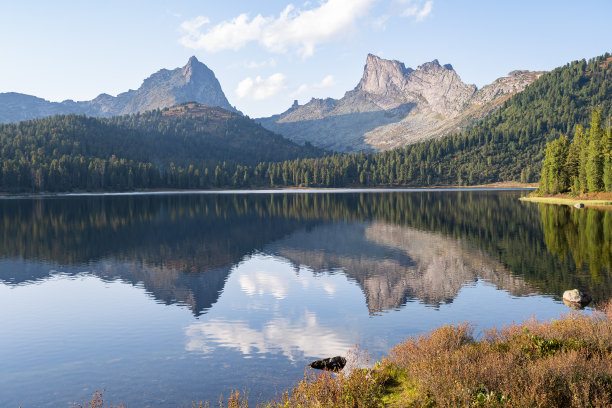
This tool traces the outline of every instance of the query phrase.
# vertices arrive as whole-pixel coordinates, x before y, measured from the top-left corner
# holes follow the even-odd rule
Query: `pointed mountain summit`
[[[406,68],[404,64],[396,60],[386,60],[372,54],[368,54],[362,78],[355,89],[357,91],[367,92],[373,94],[383,94],[391,92],[395,93],[401,91],[405,88],[409,74],[414,71],[410,68]]]
[[[131,90],[119,94],[115,97],[104,93],[90,101],[75,102],[70,100],[59,103],[51,102],[32,96],[16,93],[0,93],[0,122],[15,122],[58,114],[76,113],[91,116],[105,117],[125,114],[129,114],[173,106],[185,102],[196,102],[207,105],[219,107],[236,112],[235,108],[231,106],[222,90],[219,82],[212,71],[193,55],[188,61],[186,65],[172,70],[162,69],[145,79],[140,87],[136,90]]]
[[[295,105],[282,114],[257,120],[265,127],[299,143],[309,142],[322,148],[344,152],[388,150],[397,147],[463,130],[500,107],[502,103],[515,93],[519,92],[540,76],[542,72],[515,71],[480,90],[475,85],[464,83],[450,64],[441,65],[437,59],[414,68],[407,68],[401,61],[384,59],[372,54],[368,54],[361,79],[354,89],[345,93],[342,99],[313,99],[304,105]]]

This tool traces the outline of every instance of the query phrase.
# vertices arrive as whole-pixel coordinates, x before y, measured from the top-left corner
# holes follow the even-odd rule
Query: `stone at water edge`
[[[333,357],[315,361],[309,364],[310,367],[316,369],[332,371],[337,372],[343,369],[346,364],[346,357],[338,356]]]
[[[575,303],[585,305],[591,302],[591,297],[577,289],[568,290],[563,293],[563,300],[571,303]]]

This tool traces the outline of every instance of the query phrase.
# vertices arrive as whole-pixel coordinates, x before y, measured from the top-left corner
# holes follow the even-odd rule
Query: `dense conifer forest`
[[[522,92],[513,96],[496,112],[466,132],[420,143],[382,153],[328,154],[310,145],[300,146],[268,131],[247,118],[220,109],[191,104],[134,115],[103,119],[71,115],[54,117],[0,126],[0,192],[22,192],[92,190],[120,190],[166,188],[241,188],[294,186],[313,187],[469,185],[509,180],[527,182],[538,181],[547,143],[559,139],[570,148],[568,139],[558,138],[576,133],[579,140],[594,108],[598,111],[600,127],[605,132],[612,110],[612,56],[608,53],[597,58],[572,62],[541,77]],[[605,188],[604,167],[597,162],[595,171],[602,171],[600,184],[589,186],[586,179],[576,186],[581,189]],[[593,157],[606,161],[606,153],[588,153],[589,148],[580,150],[586,163],[593,167]],[[575,186],[575,177],[563,181],[550,189],[560,191]]]

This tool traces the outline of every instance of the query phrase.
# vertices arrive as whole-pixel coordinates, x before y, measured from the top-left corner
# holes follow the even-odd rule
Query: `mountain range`
[[[465,84],[450,64],[442,65],[436,60],[423,64],[416,69],[406,68],[404,64],[395,60],[388,60],[368,54],[362,78],[356,87],[339,99],[313,99],[304,105],[300,105],[296,102],[286,112],[266,118],[257,119],[263,126],[298,143],[309,142],[318,147],[341,152],[383,151],[424,140],[460,132],[497,109],[513,95],[519,92],[541,76],[544,72],[514,71],[479,90],[475,85]]]
[[[119,94],[115,97],[104,93],[89,101],[76,101],[51,102],[34,96],[11,92],[7,93],[0,93],[0,123],[16,122],[60,114],[81,114],[97,117],[107,117],[127,114],[131,114],[169,107],[191,101],[218,107],[237,112],[235,108],[230,105],[219,83],[212,70],[192,56],[185,66],[171,70],[162,69],[148,77],[137,90],[130,90]]]
[[[360,83],[340,99],[313,99],[304,105],[296,103],[282,114],[256,120],[263,126],[299,144],[310,143],[318,147],[339,152],[382,151],[429,139],[463,131],[496,110],[511,96],[521,91],[540,76],[543,72],[514,71],[481,89],[464,83],[450,64],[440,65],[436,59],[413,69],[396,60],[387,60],[369,53]],[[33,96],[16,93],[0,93],[0,123],[15,122],[59,114],[81,114],[97,117],[106,117],[137,113],[174,106],[186,102],[195,102],[238,112],[228,101],[213,71],[192,55],[185,66],[171,70],[162,69],[145,79],[140,87],[114,96],[102,94],[90,101],[74,101],[52,102]]]

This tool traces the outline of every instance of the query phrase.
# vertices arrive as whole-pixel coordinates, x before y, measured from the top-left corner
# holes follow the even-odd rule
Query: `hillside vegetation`
[[[0,191],[68,191],[76,189],[109,189],[116,190],[138,188],[177,187],[199,187],[216,183],[221,169],[237,164],[252,165],[262,161],[283,160],[323,155],[323,151],[308,145],[300,146],[269,131],[242,115],[219,108],[191,103],[167,109],[103,119],[76,115],[57,116],[11,124],[0,125]]]

